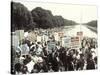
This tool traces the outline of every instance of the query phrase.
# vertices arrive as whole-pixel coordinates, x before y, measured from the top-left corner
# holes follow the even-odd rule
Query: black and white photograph
[[[61,72],[76,71],[93,70],[97,70],[98,68],[98,23],[97,6],[95,5],[88,5],[76,4],[58,3],[40,2],[30,1],[12,0],[10,4],[11,8],[11,64],[11,74],[16,74],[14,75],[23,74],[27,74],[42,73]]]

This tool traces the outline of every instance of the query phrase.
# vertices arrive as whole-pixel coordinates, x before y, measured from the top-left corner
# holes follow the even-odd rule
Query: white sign
[[[54,36],[55,40],[58,41],[60,40],[59,37],[58,33],[56,32],[55,31]]]
[[[24,35],[25,38],[28,37],[28,32],[25,32]]]
[[[37,42],[41,42],[42,41],[42,37],[41,36],[37,36]]]
[[[27,44],[24,44],[20,46],[21,50],[21,54],[24,55],[28,54],[29,52],[29,48]]]
[[[18,36],[14,35],[10,36],[12,37],[12,46],[16,47],[19,46],[19,40]]]
[[[47,35],[43,35],[42,38],[42,39],[44,42],[48,41],[48,36]]]
[[[67,37],[62,38],[62,46],[65,47],[70,47],[71,41],[71,37],[69,36],[65,36]]]
[[[15,31],[16,35],[16,37],[17,35],[20,42],[24,39],[24,30],[17,30]]]
[[[49,42],[48,45],[48,50],[50,50],[55,49],[56,45],[55,42]]]

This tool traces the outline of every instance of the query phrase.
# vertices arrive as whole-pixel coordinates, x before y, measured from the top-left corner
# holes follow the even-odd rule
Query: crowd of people
[[[45,42],[32,42],[28,40],[24,40],[18,47],[15,47],[11,46],[12,49],[11,54],[12,55],[11,58],[12,58],[11,63],[11,70],[12,74],[26,74],[47,72],[54,72],[71,71],[84,70],[88,70],[97,69],[97,43],[95,39],[93,38],[84,38],[81,42],[81,47],[77,49],[69,48],[68,48],[61,46],[59,42],[57,43],[55,43],[55,48],[53,48],[50,50],[48,50],[48,45],[49,47],[48,42],[49,44],[50,40],[49,41]],[[51,41],[55,42],[55,40],[51,40]]]

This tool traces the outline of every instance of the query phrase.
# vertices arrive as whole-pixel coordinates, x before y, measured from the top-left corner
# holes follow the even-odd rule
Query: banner
[[[81,32],[77,32],[78,37],[79,36],[83,36],[83,32],[79,31]]]
[[[51,41],[48,43],[48,50],[50,50],[55,49],[56,45],[56,43]]]
[[[42,41],[42,37],[41,36],[37,36],[37,42],[41,42]]]
[[[79,37],[71,37],[71,48],[79,48],[80,44],[80,42]]]
[[[58,35],[59,37],[63,37],[64,35],[64,33],[63,32],[59,32]]]
[[[65,47],[70,47],[71,45],[71,37],[69,36],[65,37],[63,37],[62,40],[62,46]]]
[[[17,30],[15,31],[16,37],[17,35],[20,42],[21,44],[22,42],[22,41],[24,38],[24,30]]]

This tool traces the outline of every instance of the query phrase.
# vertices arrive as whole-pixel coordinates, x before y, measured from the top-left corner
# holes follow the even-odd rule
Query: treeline
[[[77,24],[77,23],[71,20],[64,19],[63,17],[58,15],[54,16],[50,10],[47,10],[40,7],[37,7],[31,11],[28,10],[23,4],[14,2],[11,2],[11,31],[14,31],[20,29],[29,30],[33,30],[35,28],[43,28],[44,29],[57,27],[70,25],[74,25]]]
[[[97,20],[92,20],[94,21],[91,21],[85,24],[93,27],[95,27],[97,28]]]

